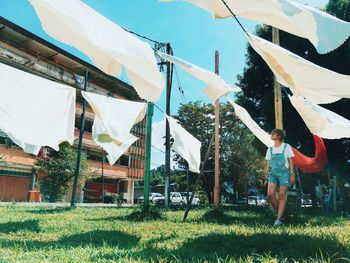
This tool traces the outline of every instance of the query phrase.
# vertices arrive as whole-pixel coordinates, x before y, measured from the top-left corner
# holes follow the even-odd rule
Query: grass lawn
[[[303,262],[350,262],[350,216],[332,217],[304,215],[299,222],[293,223],[281,228],[275,229],[270,226],[273,221],[273,217],[263,212],[226,210],[224,215],[213,219],[206,209],[192,211],[187,223],[181,223],[183,211],[166,211],[162,220],[151,220],[142,222],[132,221],[135,217],[129,216],[136,211],[131,208],[78,208],[74,210],[58,208],[23,207],[13,205],[0,207],[0,262],[140,262],[148,261],[163,262],[290,262],[296,261]]]

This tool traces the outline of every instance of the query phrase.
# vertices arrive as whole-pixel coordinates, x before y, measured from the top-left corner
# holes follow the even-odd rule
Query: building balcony
[[[111,166],[107,163],[103,163],[103,176],[112,179],[127,179],[128,177],[129,171],[129,167],[119,165],[115,165]],[[97,161],[88,160],[88,166],[89,164],[88,172],[94,175],[95,176],[102,176],[102,163]]]

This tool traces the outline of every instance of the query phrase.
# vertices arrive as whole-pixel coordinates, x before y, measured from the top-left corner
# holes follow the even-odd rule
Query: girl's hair
[[[275,134],[279,136],[280,140],[280,141],[284,141],[285,135],[286,137],[286,132],[284,130],[280,129],[275,129],[273,130],[272,130],[271,134]]]

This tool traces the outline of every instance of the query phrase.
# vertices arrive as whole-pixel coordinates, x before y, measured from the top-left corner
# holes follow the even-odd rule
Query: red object
[[[40,190],[34,189],[32,190],[30,190],[29,193],[29,201],[32,202],[41,202],[41,195]]]
[[[85,197],[89,202],[94,203],[101,202],[102,200],[102,189],[106,190],[105,191],[105,192],[116,193],[118,192],[118,189],[117,184],[106,183],[105,182],[103,188],[101,183],[88,182],[85,184],[85,188],[84,193]]]
[[[323,141],[319,136],[313,135],[313,137],[315,144],[315,157],[311,158],[304,155],[297,150],[298,149],[292,148],[292,149],[295,156],[293,159],[294,165],[298,168],[305,173],[317,173],[321,171],[327,164],[328,163],[327,152],[325,145]]]
[[[37,157],[42,158],[47,158],[47,150],[43,147],[41,147],[39,152],[37,156]]]
[[[0,175],[0,201],[4,201],[13,202],[13,201],[20,202],[26,202],[28,199],[28,190],[29,190],[32,183],[32,179],[28,177],[24,177],[6,176],[2,175],[1,177]]]

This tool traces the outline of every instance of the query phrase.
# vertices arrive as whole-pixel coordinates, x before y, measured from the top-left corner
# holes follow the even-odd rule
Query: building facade
[[[0,16],[0,62],[42,77],[78,88],[77,76],[84,76],[87,71],[89,75],[87,89],[89,91],[107,96],[136,101],[141,101],[132,86],[116,78],[107,75],[92,65],[3,18]],[[118,161],[115,165],[110,166],[105,158],[106,154],[103,149],[93,142],[91,134],[94,114],[92,110],[87,104],[85,128],[83,136],[83,151],[86,151],[89,167],[88,171],[91,175],[92,179],[79,185],[77,196],[79,201],[101,202],[102,191],[121,194],[119,195],[128,203],[133,203],[134,187],[134,182],[143,178],[145,147],[145,120],[134,126],[131,132],[139,138]],[[26,153],[12,142],[5,133],[0,132],[0,201],[28,201],[28,191],[32,189],[35,183],[39,183],[45,175],[36,173],[35,164],[37,157]],[[77,147],[82,107],[82,95],[77,91],[75,134],[76,139],[73,146]],[[70,201],[72,191],[71,186],[64,199]]]

